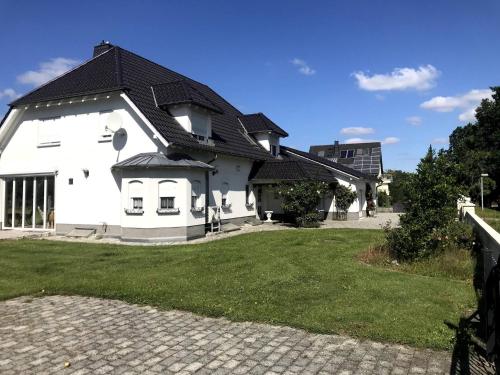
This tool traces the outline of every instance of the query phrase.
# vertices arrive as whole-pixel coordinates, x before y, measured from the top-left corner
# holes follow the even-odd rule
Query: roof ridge
[[[100,54],[85,61],[71,69],[57,76],[37,87],[29,91],[20,97],[16,99],[8,104],[9,106],[13,106],[17,105],[15,103],[19,101],[23,98],[39,90],[48,85],[54,81],[63,77],[70,73],[99,58],[115,48],[117,46],[113,46],[113,47],[106,51]]]
[[[116,74],[117,82],[118,86],[121,86],[123,83],[122,69],[121,56],[121,49],[119,46],[117,49],[116,47],[115,58],[116,70]]]
[[[175,71],[162,65],[142,56],[134,52],[127,49],[122,48],[118,46],[113,46],[119,48],[124,51],[129,53],[140,59],[148,62],[159,67],[168,71],[171,73],[181,76],[182,78],[177,81],[181,81],[183,80],[195,82],[199,84],[204,85],[208,87],[207,85],[203,83],[189,77],[181,73]]]

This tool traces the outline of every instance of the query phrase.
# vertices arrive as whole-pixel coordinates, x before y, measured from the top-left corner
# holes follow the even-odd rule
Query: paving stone
[[[190,313],[177,311],[160,311],[152,307],[132,305],[117,301],[71,296],[51,296],[40,298],[22,297],[0,302],[0,374],[116,374],[121,375],[144,374],[289,374],[328,374],[361,375],[374,373],[383,375],[396,374],[447,374],[450,367],[450,353],[416,349],[404,346],[366,341],[335,335],[318,335],[291,328],[252,323],[234,323],[227,320],[202,317]],[[70,367],[64,368],[65,361],[71,363]]]

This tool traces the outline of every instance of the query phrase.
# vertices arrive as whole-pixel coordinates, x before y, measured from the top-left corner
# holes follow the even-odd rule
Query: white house
[[[376,180],[368,175],[318,156],[279,145],[281,139],[289,134],[262,114],[244,115],[207,86],[161,66],[122,48],[104,42],[95,47],[93,58],[13,102],[0,127],[0,216],[2,229],[50,230],[63,235],[77,228],[91,229],[102,235],[142,241],[181,240],[203,236],[215,220],[240,224],[261,217],[264,211],[270,209],[280,215],[280,206],[270,186],[282,180],[318,179],[345,185],[358,193],[358,199],[349,210],[349,218],[359,218],[365,210],[364,192],[375,187]],[[331,217],[335,210],[333,199],[326,199],[321,208]]]

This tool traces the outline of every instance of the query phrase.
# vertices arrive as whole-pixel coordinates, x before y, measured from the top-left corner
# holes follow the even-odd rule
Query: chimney
[[[102,42],[94,47],[93,56],[94,57],[95,57],[107,51],[113,47],[113,46],[110,42],[102,40]]]

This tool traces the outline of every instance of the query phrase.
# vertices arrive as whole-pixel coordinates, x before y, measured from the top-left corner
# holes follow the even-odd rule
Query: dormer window
[[[277,156],[278,155],[278,151],[277,151],[278,149],[276,145],[271,145],[271,153],[273,156]]]
[[[354,156],[354,150],[342,150],[340,154],[340,157],[343,158],[353,158]]]
[[[169,112],[177,121],[185,131],[192,134],[199,142],[206,143],[211,143],[210,139],[212,135],[211,127],[212,119],[212,115],[222,113],[221,109],[217,104],[212,101],[212,97],[206,95],[197,83],[185,79],[176,81],[159,84],[151,87],[155,102],[158,107]]]

